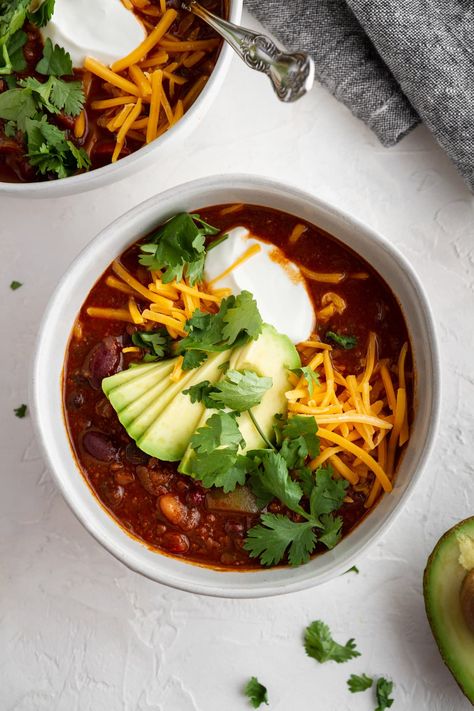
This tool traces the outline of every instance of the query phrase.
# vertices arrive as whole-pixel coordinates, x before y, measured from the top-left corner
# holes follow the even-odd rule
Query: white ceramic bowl
[[[51,300],[41,325],[34,368],[33,386],[34,414],[38,432],[53,475],[66,500],[76,515],[93,536],[116,557],[134,570],[156,581],[191,592],[228,597],[255,597],[287,593],[319,584],[347,570],[368,546],[378,540],[404,506],[423,470],[435,435],[439,404],[439,367],[434,325],[420,282],[402,255],[375,232],[347,215],[304,192],[258,177],[222,175],[198,180],[172,189],[148,200],[118,219],[98,235],[77,258],[64,276]],[[91,492],[73,459],[62,414],[61,377],[65,353],[72,324],[91,288],[112,260],[132,243],[178,211],[194,211],[201,207],[232,202],[257,204],[283,210],[317,225],[347,244],[370,263],[386,281],[398,298],[405,316],[411,340],[416,370],[416,411],[410,441],[401,463],[392,493],[385,496],[372,513],[334,549],[297,568],[281,568],[251,572],[226,572],[209,569],[155,552],[131,537],[108,515]]]
[[[204,89],[182,119],[156,140],[117,162],[79,175],[52,181],[21,183],[0,182],[0,195],[21,198],[55,198],[84,192],[117,182],[159,160],[161,165],[163,160],[172,155],[171,151],[178,140],[182,140],[194,130],[204,118],[218,94],[227,74],[234,52],[228,44],[224,43],[216,64]],[[228,0],[230,21],[238,24],[241,20],[243,0]]]

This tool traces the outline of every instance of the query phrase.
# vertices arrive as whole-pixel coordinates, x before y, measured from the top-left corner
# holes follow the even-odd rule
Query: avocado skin
[[[463,659],[459,660],[459,652],[456,648],[458,640],[449,640],[449,635],[445,621],[439,617],[437,606],[440,602],[440,588],[438,584],[439,575],[445,572],[451,572],[451,578],[449,582],[452,594],[459,600],[459,589],[465,574],[459,563],[460,572],[454,566],[451,571],[443,570],[441,557],[449,553],[459,555],[458,533],[464,533],[474,538],[474,517],[468,517],[455,525],[440,538],[429,557],[423,575],[423,592],[426,612],[429,624],[442,658],[463,693],[474,707],[474,672],[472,679],[466,678],[462,669]],[[449,622],[457,631],[466,632],[472,636],[472,645],[474,649],[474,635],[467,630],[459,605],[459,611],[452,607],[448,614],[453,615]],[[466,659],[465,666],[474,669],[474,658],[471,651],[464,651]],[[459,616],[462,620],[462,630],[459,626]]]

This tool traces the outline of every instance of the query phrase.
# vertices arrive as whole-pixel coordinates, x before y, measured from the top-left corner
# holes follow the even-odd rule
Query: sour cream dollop
[[[126,8],[120,0],[56,0],[53,17],[41,31],[44,41],[48,38],[55,44],[60,45],[71,55],[73,66],[78,68],[82,66],[86,57],[91,56],[105,64],[110,64],[134,50],[146,37],[145,29],[134,13]]]
[[[237,227],[229,231],[226,240],[208,252],[205,264],[205,280],[210,283],[219,276],[254,245],[258,245],[261,249],[232,269],[230,273],[212,284],[214,288],[230,288],[235,296],[246,290],[253,294],[264,322],[271,324],[281,333],[285,334],[295,343],[307,340],[314,330],[316,320],[313,305],[307,290],[305,280],[297,265],[286,258],[280,249],[250,234],[249,230],[243,227]]]

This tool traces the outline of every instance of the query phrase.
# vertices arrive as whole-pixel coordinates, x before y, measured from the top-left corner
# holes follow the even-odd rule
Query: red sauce
[[[126,308],[128,296],[108,287],[105,281],[112,270],[108,269],[92,289],[79,314],[66,356],[64,376],[64,409],[71,442],[79,467],[97,497],[121,526],[151,547],[200,563],[229,568],[259,568],[259,562],[250,558],[242,546],[248,529],[257,523],[258,516],[210,511],[206,503],[206,491],[195,481],[177,473],[177,464],[160,462],[139,451],[123,428],[100,388],[100,376],[91,383],[91,364],[97,356],[97,349],[106,348],[111,338],[116,345],[107,362],[112,373],[136,360],[136,354],[121,354],[121,346],[131,345],[131,334],[137,327],[125,323],[91,318],[86,313],[87,306]],[[358,373],[363,367],[369,331],[376,332],[380,357],[396,362],[403,343],[409,339],[399,304],[387,285],[369,264],[337,240],[313,225],[307,224],[307,230],[294,245],[288,242],[294,226],[303,221],[279,211],[247,205],[238,212],[222,215],[222,206],[197,210],[203,219],[222,230],[241,225],[280,248],[287,258],[320,272],[367,273],[367,279],[348,279],[334,288],[347,302],[346,310],[321,326],[321,338],[328,329],[355,335],[359,344],[352,350],[333,350],[333,362],[338,369]],[[347,490],[352,502],[344,503],[338,513],[343,519],[343,535],[347,535],[366,515],[364,505],[365,497],[351,487]],[[170,494],[176,497],[183,512],[181,525],[174,525],[162,515],[159,498]],[[149,281],[146,270],[137,264],[138,245],[133,245],[121,257],[124,265],[145,284]],[[320,308],[321,296],[332,288],[325,284],[308,281],[308,288],[316,308]],[[269,505],[270,512],[281,512],[282,505],[276,500]]]
[[[91,103],[96,99],[112,98],[103,91],[103,80],[77,68],[75,78],[83,81],[85,96],[86,130],[83,137],[79,139],[74,136],[75,119],[64,115],[48,115],[48,120],[67,132],[67,139],[86,150],[91,160],[91,169],[99,168],[110,163],[115,146],[115,136],[104,125],[104,112],[92,110]],[[48,177],[37,174],[27,161],[24,137],[20,134],[12,138],[5,135],[4,130],[5,122],[0,118],[0,182],[30,182],[47,180]],[[176,84],[174,88],[173,102],[183,98],[196,79],[204,74],[209,76],[215,66],[222,44],[208,53],[197,63],[190,68],[180,67],[179,74],[189,80],[183,85]],[[14,75],[17,80],[30,76],[35,77],[42,82],[46,78],[34,71],[43,51],[43,43],[39,30],[27,22],[24,29],[28,36],[28,40],[23,49],[27,66],[25,70]],[[194,39],[195,28],[199,28],[199,40],[217,37],[216,33],[206,24],[196,17],[191,27],[189,23],[189,13],[180,9],[177,18],[170,29],[176,37],[182,40]],[[215,13],[226,17],[228,0],[205,0],[204,5]],[[128,156],[142,147],[144,142],[127,137],[120,157]],[[154,23],[157,19],[135,9],[137,15],[142,21]],[[0,77],[0,93],[8,89],[7,82]],[[159,0],[150,0],[150,4],[160,8]],[[169,7],[176,3],[167,2]],[[54,175],[49,179],[57,179]]]

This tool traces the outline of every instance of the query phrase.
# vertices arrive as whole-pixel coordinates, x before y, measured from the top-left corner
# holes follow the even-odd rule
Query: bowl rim
[[[184,117],[165,132],[158,139],[117,161],[81,174],[51,181],[31,182],[8,182],[0,181],[0,195],[20,199],[53,199],[86,192],[118,182],[130,175],[147,167],[152,163],[155,152],[161,148],[164,152],[179,136],[183,139],[192,131],[209,110],[223,84],[233,58],[234,50],[224,41],[215,65],[205,86],[193,104],[185,113]],[[229,21],[238,24],[241,20],[244,0],[229,0]]]
[[[146,200],[119,217],[102,230],[78,255],[64,273],[48,303],[38,330],[30,389],[34,427],[46,462],[55,482],[72,511],[90,534],[115,557],[131,569],[153,580],[177,589],[216,597],[241,598],[256,598],[290,593],[316,586],[348,570],[363,553],[386,533],[408,501],[421,477],[434,444],[439,421],[441,392],[439,352],[435,324],[428,301],[417,275],[400,251],[379,234],[359,220],[313,195],[296,187],[259,176],[244,174],[227,174],[201,178],[179,185]],[[296,570],[287,567],[240,572],[244,576],[262,576],[262,583],[247,589],[245,585],[219,584],[225,577],[237,579],[239,571],[215,570],[154,551],[154,555],[170,559],[178,566],[185,566],[189,569],[212,571],[220,578],[211,583],[180,578],[179,570],[170,574],[156,566],[151,570],[144,559],[140,561],[140,555],[131,556],[121,548],[119,531],[130,538],[110,513],[106,514],[115,527],[114,532],[108,538],[95,522],[89,520],[79,503],[70,496],[63,479],[55,468],[47,437],[47,431],[41,418],[43,407],[41,403],[43,349],[48,348],[50,326],[63,291],[72,275],[87,271],[92,274],[90,289],[103,272],[83,267],[103,242],[116,240],[124,243],[116,249],[124,250],[125,243],[120,232],[131,221],[137,223],[142,216],[152,217],[153,213],[162,210],[160,203],[172,198],[179,192],[185,195],[196,190],[215,192],[226,189],[260,191],[269,194],[274,190],[296,201],[306,201],[317,211],[326,212],[379,248],[391,258],[406,275],[414,290],[427,333],[426,352],[430,374],[429,411],[430,417],[417,459],[415,470],[410,472],[409,480],[390,510],[363,543],[328,566],[326,572],[310,571],[311,562],[298,569],[308,569],[308,574],[295,581],[270,579],[279,571]],[[47,411],[52,409],[48,401],[45,412],[52,422],[59,415]],[[72,465],[82,478],[70,449],[69,471]],[[65,430],[62,408],[58,418]],[[129,244],[140,237],[138,228]],[[104,509],[90,490],[89,495]],[[210,196],[208,204],[219,204]],[[326,558],[331,551],[312,560]],[[110,262],[117,256],[115,252],[108,257]],[[149,550],[142,542],[141,550]],[[333,235],[345,244],[338,234]],[[68,338],[72,323],[67,328]]]

